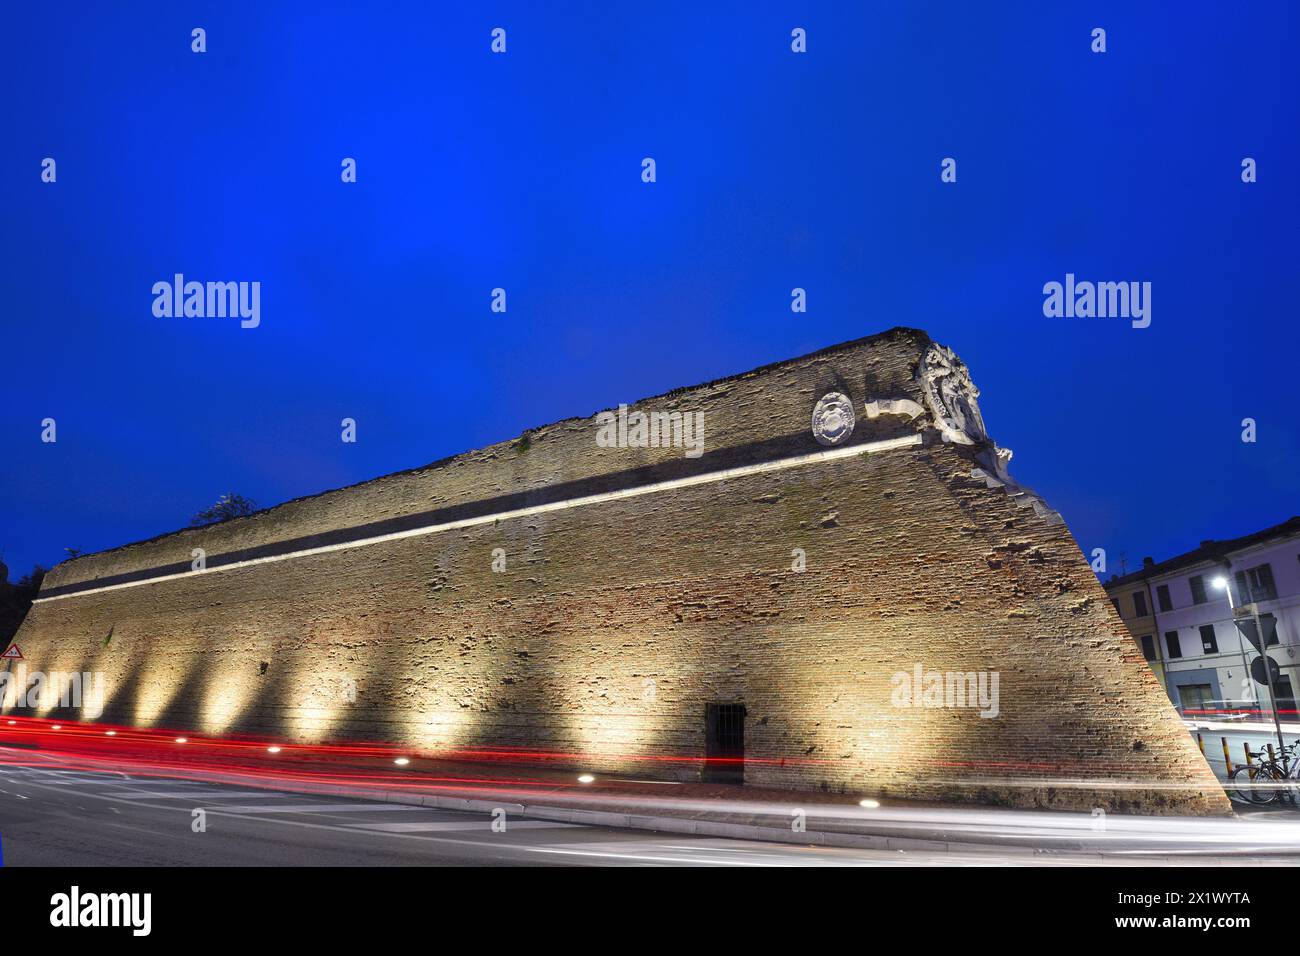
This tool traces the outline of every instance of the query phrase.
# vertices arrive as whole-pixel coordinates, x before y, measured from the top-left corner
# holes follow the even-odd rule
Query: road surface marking
[[[340,813],[357,812],[378,812],[394,810],[403,811],[413,811],[430,809],[420,806],[401,804],[364,804],[360,805],[342,803],[338,804],[308,804],[287,806],[282,804],[274,805],[247,805],[225,806],[221,808],[223,812],[244,814],[263,813],[319,813],[336,812]]]
[[[171,799],[194,800],[201,798],[207,800],[258,797],[264,798],[279,797],[284,798],[285,794],[272,794],[256,791],[201,791],[151,790],[142,790],[125,789],[121,790],[111,790],[107,793],[121,796]]]
[[[350,829],[398,833],[442,832],[447,831],[475,831],[490,832],[492,820],[488,817],[482,820],[469,822],[454,821],[405,822],[387,823],[353,824]],[[506,832],[521,829],[539,829],[584,828],[579,824],[527,819],[506,822]]]
[[[570,844],[536,848],[536,852],[584,857],[613,859],[666,864],[746,866],[829,865],[824,859],[805,861],[780,859],[774,863],[724,858],[712,859],[706,856],[676,856],[661,850],[659,846],[652,844],[619,844],[620,848],[633,849],[645,846],[649,852],[633,853],[602,851]]]

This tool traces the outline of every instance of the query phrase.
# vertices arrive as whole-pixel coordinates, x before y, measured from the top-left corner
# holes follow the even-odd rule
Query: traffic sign
[[[0,659],[9,660],[24,660],[23,655],[20,649],[17,645],[12,645],[0,655]]]
[[[1256,683],[1262,686],[1268,686],[1271,680],[1274,685],[1280,683],[1280,669],[1277,663],[1272,657],[1257,657],[1252,660],[1250,666],[1251,674]],[[1263,662],[1267,660],[1267,665]]]
[[[1253,617],[1237,617],[1234,622],[1242,635],[1257,652],[1263,652],[1264,647],[1277,644],[1276,625],[1276,620],[1272,614],[1266,613],[1260,616],[1260,623],[1264,632],[1265,640],[1262,646],[1260,641]]]

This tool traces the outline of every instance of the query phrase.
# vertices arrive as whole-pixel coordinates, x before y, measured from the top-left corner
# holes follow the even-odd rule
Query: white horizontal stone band
[[[921,445],[924,437],[919,433],[903,437],[822,450],[798,456],[724,469],[707,473],[489,514],[344,542],[230,563],[205,570],[169,574],[35,599],[34,603],[50,602],[94,594],[266,564],[454,530],[640,496],[841,459]]]

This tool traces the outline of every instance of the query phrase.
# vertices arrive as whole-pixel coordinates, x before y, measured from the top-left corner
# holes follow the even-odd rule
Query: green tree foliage
[[[239,517],[250,515],[257,510],[255,503],[243,496],[235,493],[230,493],[224,495],[212,506],[196,514],[191,521],[191,526],[196,527],[217,523]]]

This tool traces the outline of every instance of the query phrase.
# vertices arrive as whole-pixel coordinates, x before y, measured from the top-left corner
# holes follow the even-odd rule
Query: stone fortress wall
[[[105,721],[202,733],[256,732],[296,740],[379,740],[433,753],[488,747],[568,753],[558,763],[604,773],[699,778],[709,703],[743,703],[746,783],[897,797],[972,800],[1006,805],[1202,813],[1227,813],[1226,799],[1058,515],[1009,478],[1006,454],[988,440],[965,365],[918,330],[895,330],[637,404],[632,409],[704,414],[704,454],[692,459],[679,448],[600,447],[597,417],[567,420],[431,465],[281,505],[248,517],[77,558],[52,569],[17,639],[32,670],[105,672]],[[899,706],[900,674],[913,675],[922,672],[997,673],[997,716],[969,707]],[[191,571],[195,548],[206,555],[206,570]]]

